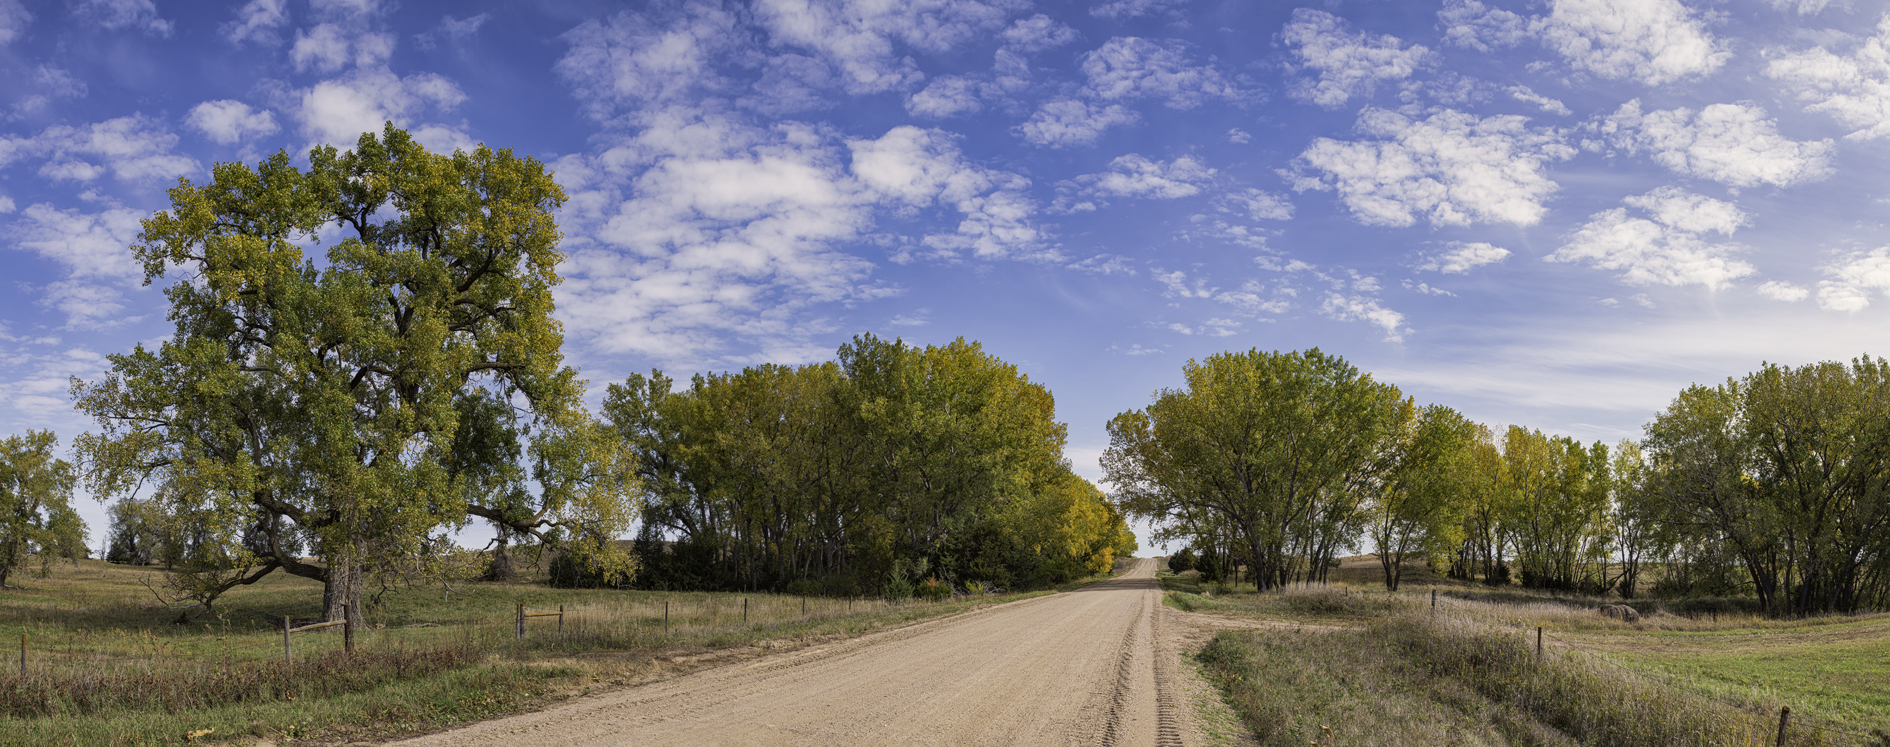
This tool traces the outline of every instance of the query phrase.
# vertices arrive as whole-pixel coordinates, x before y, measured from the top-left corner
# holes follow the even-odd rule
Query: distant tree
[[[1795,368],[1766,363],[1759,371],[1716,387],[1689,386],[1648,427],[1649,485],[1641,494],[1668,554],[1685,561],[1676,569],[1692,577],[1682,586],[1703,589],[1727,586],[1726,562],[1735,562],[1762,604],[1776,614],[1841,613],[1890,607],[1890,466],[1890,361],[1866,356],[1849,363],[1825,362]]]
[[[171,207],[146,220],[134,249],[152,283],[177,270],[183,277],[166,290],[176,331],[156,349],[115,355],[103,380],[73,383],[75,405],[103,428],[79,444],[95,494],[130,495],[141,485],[177,526],[195,528],[189,565],[211,595],[278,570],[324,583],[324,618],[338,620],[344,605],[359,624],[367,573],[427,548],[442,533],[482,520],[540,542],[564,545],[620,574],[629,570],[629,556],[597,538],[627,531],[635,504],[634,484],[608,434],[590,421],[579,404],[582,386],[560,355],[561,333],[552,315],[559,235],[553,213],[565,197],[541,162],[480,146],[470,153],[432,154],[390,123],[379,137],[364,134],[351,151],[315,148],[304,173],[281,152],[257,164],[218,163],[208,185],[182,180],[170,191]],[[289,536],[307,537],[319,560],[310,563],[290,550]],[[337,240],[318,264],[303,252],[332,234]]]
[[[1350,544],[1361,523],[1360,489],[1384,469],[1383,441],[1394,424],[1400,397],[1395,388],[1375,381],[1341,359],[1315,350],[1289,353],[1223,353],[1184,365],[1185,389],[1162,389],[1146,409],[1119,414],[1109,424],[1111,443],[1102,460],[1106,474],[1126,512],[1166,527],[1180,523],[1199,531],[1214,532],[1250,567],[1259,589],[1277,587],[1298,578],[1320,579],[1337,550]]]
[[[30,431],[24,436],[9,436],[0,441],[0,587],[4,587],[11,574],[25,564],[30,555],[39,559],[38,575],[49,575],[54,559],[62,558],[75,561],[87,555],[86,530],[82,520],[69,504],[76,477],[70,464],[53,456],[58,440],[51,431]]]
[[[163,516],[147,501],[126,497],[113,504],[108,511],[110,521],[103,559],[112,563],[138,565],[154,565],[164,556],[165,534],[163,530]]]
[[[1412,557],[1440,557],[1462,542],[1465,515],[1470,506],[1465,499],[1475,466],[1470,449],[1474,446],[1477,426],[1450,408],[1435,405],[1419,408],[1409,399],[1402,403],[1384,448],[1390,464],[1369,487],[1368,532],[1381,566],[1387,588],[1395,592],[1400,586],[1404,563]]]

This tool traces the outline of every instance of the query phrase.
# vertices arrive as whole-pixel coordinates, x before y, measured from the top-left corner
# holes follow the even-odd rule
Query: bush
[[[916,593],[920,596],[931,601],[938,601],[950,597],[952,593],[952,587],[936,577],[928,577],[919,584]]]
[[[1195,568],[1195,557],[1191,548],[1185,547],[1169,557],[1167,563],[1169,570],[1176,574]]]
[[[1500,563],[1489,571],[1484,580],[1484,584],[1492,586],[1508,586],[1511,582],[1511,573],[1508,565]]]
[[[1224,577],[1224,570],[1213,554],[1203,554],[1194,562],[1194,567],[1200,574],[1201,582],[1218,582]]]

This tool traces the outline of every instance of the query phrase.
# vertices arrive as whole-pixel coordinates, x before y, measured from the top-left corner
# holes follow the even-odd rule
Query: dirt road
[[[581,698],[541,712],[482,723],[405,742],[409,745],[520,745],[729,744],[754,745],[928,744],[945,745],[1027,744],[1180,745],[1188,726],[1186,699],[1178,694],[1177,660],[1159,628],[1165,619],[1153,559],[1145,559],[1123,576],[1074,591],[1007,604],[822,647],[702,671],[670,681]]]

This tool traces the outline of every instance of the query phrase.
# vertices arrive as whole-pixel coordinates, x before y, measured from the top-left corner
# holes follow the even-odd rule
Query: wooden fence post
[[[559,605],[558,624],[557,632],[560,637],[562,637],[562,633],[564,621],[564,605]]]
[[[523,602],[517,604],[515,622],[515,639],[522,639],[524,632],[524,621]]]
[[[20,638],[19,674],[22,679],[26,676],[27,668],[27,632],[22,630]]]
[[[748,621],[748,599],[744,597],[743,601],[743,621],[745,625]]]
[[[803,595],[802,602],[802,616],[804,620],[807,613],[807,599]]]
[[[1431,614],[1434,619],[1436,614],[1437,602],[1437,592],[1434,588],[1431,593]]]
[[[666,636],[670,634],[670,623],[669,600],[666,599],[664,603],[664,618],[665,634]]]
[[[292,664],[292,652],[290,638],[291,624],[291,617],[285,613],[283,620],[283,639],[284,657],[285,665]]]
[[[1778,729],[1776,745],[1783,747],[1785,743],[1791,710],[1788,706],[1782,706],[1781,711]]]
[[[343,628],[344,632],[344,651],[346,655],[352,656],[354,649],[354,634],[349,605],[343,603],[342,608],[344,620]]]
[[[1541,658],[1543,651],[1543,627],[1537,627],[1536,646],[1536,655],[1539,660]]]

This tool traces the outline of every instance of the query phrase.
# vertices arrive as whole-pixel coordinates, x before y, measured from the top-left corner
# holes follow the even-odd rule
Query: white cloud
[[[637,111],[651,105],[679,103],[704,90],[719,91],[732,86],[713,71],[714,60],[730,56],[749,42],[733,13],[705,4],[690,4],[676,17],[661,24],[643,14],[624,11],[600,21],[586,21],[561,37],[571,47],[554,69],[574,86],[577,99],[589,108],[593,116],[606,119],[617,110]]]
[[[0,47],[4,47],[20,37],[33,18],[32,14],[26,10],[20,0],[0,0]]]
[[[1090,11],[1091,16],[1119,20],[1155,14],[1170,10],[1187,2],[1187,0],[1111,0],[1094,5]]]
[[[490,13],[480,13],[469,17],[461,19],[448,15],[443,16],[440,24],[433,29],[416,35],[416,44],[423,49],[435,49],[440,43],[462,44],[471,39],[490,18]]]
[[[392,34],[350,31],[337,24],[323,23],[306,32],[298,31],[296,40],[290,51],[290,58],[297,71],[335,72],[352,63],[358,67],[373,67],[383,63],[391,56],[396,41]]]
[[[1572,111],[1560,101],[1540,95],[1527,86],[1516,85],[1506,89],[1513,98],[1536,106],[1545,112],[1566,116],[1572,115]]]
[[[66,277],[45,286],[39,304],[66,313],[68,329],[103,329],[134,320],[126,317],[121,287],[135,285],[143,276],[143,269],[128,248],[135,239],[146,213],[118,207],[94,214],[59,209],[44,203],[28,206],[2,232],[16,249],[31,251],[64,267]]]
[[[992,35],[1006,28],[1013,6],[1009,3],[972,0],[908,0],[891,4],[877,0],[758,0],[753,13],[776,45],[789,45],[813,51],[839,69],[845,90],[858,95],[907,89],[923,78],[910,58],[899,55],[894,46],[899,43],[924,52],[942,52],[981,36]]]
[[[1875,139],[1890,135],[1890,12],[1879,18],[1875,35],[1864,40],[1848,55],[1834,54],[1821,46],[1795,53],[1778,50],[1766,50],[1771,59],[1765,70],[1767,77],[1783,81],[1786,88],[1807,104],[1806,110],[1827,113],[1846,127],[1854,128],[1847,138],[1857,140]]]
[[[1252,141],[1251,134],[1238,128],[1231,128],[1227,133],[1227,138],[1230,143],[1237,144],[1246,144]]]
[[[1517,45],[1531,37],[1528,19],[1510,11],[1488,7],[1477,0],[1445,0],[1443,8],[1438,12],[1439,24],[1443,27],[1445,43],[1485,52]]]
[[[1232,212],[1242,214],[1255,220],[1291,220],[1295,208],[1287,196],[1253,188],[1247,189],[1226,193],[1217,200],[1219,207],[1225,212]]]
[[[336,19],[356,20],[378,13],[382,10],[381,0],[310,0],[310,8],[318,17]]]
[[[235,19],[219,27],[220,33],[234,45],[249,42],[265,45],[273,45],[279,42],[275,31],[287,25],[290,21],[286,0],[251,0],[235,11]]]
[[[1025,192],[1030,180],[1016,174],[977,167],[963,160],[954,136],[944,132],[901,125],[877,140],[856,140],[848,143],[852,154],[851,171],[871,193],[910,211],[932,205],[934,200],[950,206],[963,216],[954,232],[928,234],[921,242],[941,258],[955,257],[965,251],[980,259],[1052,257],[1043,253],[1044,236],[1034,223],[1035,204]]]
[[[1853,253],[1824,268],[1830,279],[1819,282],[1818,299],[1821,308],[1834,311],[1854,312],[1867,308],[1871,291],[1890,292],[1890,248],[1879,248],[1865,252]]]
[[[154,0],[77,0],[73,4],[75,13],[107,29],[136,28],[152,36],[168,37],[175,29],[172,21],[158,17]]]
[[[1408,78],[1429,59],[1431,50],[1421,45],[1401,46],[1401,40],[1391,35],[1377,36],[1352,30],[1344,20],[1323,11],[1299,8],[1282,30],[1282,37],[1304,67],[1319,71],[1318,82],[1302,81],[1293,87],[1292,96],[1328,108],[1338,108],[1354,97],[1370,98],[1377,82]]]
[[[364,132],[379,132],[387,120],[399,126],[408,126],[408,119],[427,109],[450,110],[465,100],[465,96],[453,82],[429,72],[399,78],[384,69],[356,70],[340,79],[324,81],[301,93],[297,113],[306,134],[317,142],[350,148]]]
[[[1446,251],[1426,256],[1415,268],[1421,271],[1432,271],[1447,274],[1464,274],[1477,267],[1502,261],[1512,254],[1509,250],[1484,242],[1475,242],[1469,243],[1453,241],[1448,244],[1450,248]]]
[[[1769,281],[1758,286],[1756,290],[1761,295],[1770,299],[1785,302],[1795,302],[1803,299],[1809,295],[1809,290],[1785,281]]]
[[[978,83],[962,76],[943,76],[932,81],[926,88],[907,97],[905,111],[915,116],[946,118],[979,111],[982,107],[978,93]]]
[[[1638,98],[1630,101],[1600,123],[1598,129],[1611,144],[1630,153],[1648,152],[1653,160],[1677,173],[1704,177],[1736,187],[1752,187],[1763,183],[1782,186],[1819,179],[1830,173],[1829,161],[1836,148],[1832,140],[1794,141],[1780,136],[1775,119],[1767,119],[1763,107],[1747,104],[1713,104],[1696,113],[1686,108],[1642,113]]]
[[[1143,98],[1161,99],[1169,108],[1185,110],[1200,106],[1208,97],[1238,102],[1251,98],[1252,94],[1242,90],[1212,65],[1189,65],[1182,42],[1172,40],[1159,43],[1136,37],[1115,37],[1099,48],[1082,55],[1081,68],[1088,79],[1083,95],[1102,101],[1130,101]]]
[[[1447,43],[1486,52],[1536,38],[1576,67],[1608,79],[1635,79],[1651,87],[1715,72],[1732,56],[1724,43],[1705,30],[1704,22],[1678,0],[1553,0],[1547,17],[1526,17],[1473,0],[1448,0],[1438,14]]]
[[[42,174],[58,180],[89,181],[110,172],[116,179],[126,182],[151,182],[164,181],[198,171],[201,167],[194,159],[171,152],[179,139],[155,119],[139,114],[78,127],[60,125],[46,129],[33,140],[30,147],[51,157],[51,161],[40,170]],[[103,160],[102,166],[83,159]]]
[[[1074,29],[1043,14],[1039,13],[1033,17],[1017,20],[999,35],[1008,47],[1024,52],[1036,52],[1064,45],[1073,41],[1078,37]]]
[[[42,64],[35,69],[34,75],[36,82],[47,89],[51,95],[63,98],[79,98],[87,95],[87,85],[67,71],[54,66]]]
[[[266,110],[254,110],[245,103],[232,100],[216,100],[203,102],[192,108],[186,118],[186,123],[216,142],[227,145],[239,142],[253,135],[271,135],[279,129],[272,113]]]
[[[1403,328],[1404,318],[1402,314],[1383,306],[1378,299],[1363,295],[1328,292],[1324,298],[1320,310],[1326,316],[1341,321],[1362,321],[1379,327],[1385,331],[1385,342],[1402,342],[1404,332],[1410,331]]]
[[[1533,226],[1546,211],[1541,203],[1558,188],[1542,172],[1545,161],[1568,159],[1575,153],[1553,129],[1529,129],[1523,116],[1496,116],[1483,118],[1449,109],[1419,121],[1383,109],[1368,109],[1359,116],[1358,131],[1382,140],[1344,141],[1318,137],[1294,162],[1295,190],[1336,189],[1340,198],[1361,222],[1374,225],[1409,226],[1421,216],[1435,226],[1466,225],[1477,222],[1502,222]],[[1324,173],[1316,178],[1298,175],[1307,167]]]
[[[1705,30],[1702,21],[1677,0],[1556,0],[1548,17],[1537,22],[1544,43],[1576,66],[1608,79],[1632,78],[1652,87],[1717,71],[1731,56],[1724,44]]]
[[[1621,279],[1629,284],[1702,285],[1715,291],[1735,280],[1755,273],[1752,265],[1731,256],[1738,250],[1733,245],[1707,243],[1702,234],[1713,232],[1729,235],[1746,222],[1746,216],[1732,204],[1665,186],[1645,195],[1626,198],[1625,203],[1649,214],[1652,219],[1630,217],[1624,207],[1597,213],[1562,246],[1544,259],[1553,262],[1584,263],[1599,269],[1621,271]]]
[[[1137,114],[1119,105],[1093,106],[1087,102],[1073,99],[1061,99],[1044,103],[1017,131],[1026,141],[1033,144],[1056,148],[1091,144],[1097,141],[1105,131],[1114,126],[1131,124],[1140,120]]]
[[[1079,194],[1088,197],[1123,197],[1153,199],[1175,199],[1200,194],[1204,185],[1211,183],[1216,172],[1192,156],[1183,156],[1168,162],[1153,161],[1138,154],[1128,154],[1112,160],[1106,172],[1077,176],[1070,181],[1081,188]]]
[[[1795,12],[1801,15],[1814,15],[1821,12],[1830,4],[1831,0],[1768,0],[1769,4],[1781,11]]]

